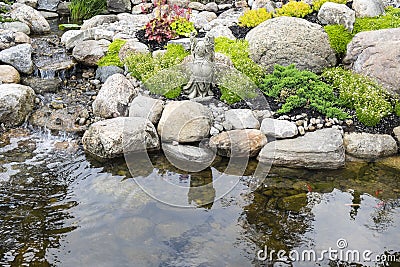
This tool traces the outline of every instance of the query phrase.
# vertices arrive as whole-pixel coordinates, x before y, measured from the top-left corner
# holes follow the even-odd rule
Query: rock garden
[[[358,160],[371,161],[399,154],[400,127],[400,1],[374,0],[331,0],[297,1],[244,0],[201,3],[178,0],[165,1],[99,0],[62,2],[58,0],[0,1],[0,120],[2,133],[16,127],[44,128],[52,131],[73,133],[80,140],[86,152],[98,159],[105,160],[120,157],[127,153],[162,151],[182,160],[212,163],[214,153],[224,157],[255,157],[259,162],[294,168],[335,169],[343,167],[346,161]],[[190,82],[190,67],[198,60],[195,39],[197,43],[208,42],[213,49],[214,79],[208,85],[207,95],[189,95],[184,92]]]

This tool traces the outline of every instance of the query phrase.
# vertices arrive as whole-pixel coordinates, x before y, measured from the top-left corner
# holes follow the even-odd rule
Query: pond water
[[[105,163],[98,162],[85,155],[73,136],[54,136],[18,128],[0,136],[0,266],[7,266],[359,266],[400,266],[400,250],[400,157],[393,158],[377,163],[348,163],[345,169],[334,171],[310,171],[273,168],[262,186],[254,192],[249,191],[248,182],[256,162],[250,161],[246,176],[238,177],[239,182],[230,193],[208,204],[208,200],[215,197],[212,181],[214,176],[225,169],[226,162],[220,159],[211,167],[195,175],[185,173],[174,168],[163,155],[155,154],[150,157],[154,166],[154,172],[161,180],[170,179],[189,188],[202,184],[210,184],[199,194],[188,191],[187,200],[192,208],[177,208],[162,203],[146,195],[131,176],[123,160],[115,160]],[[319,260],[322,251],[330,248],[342,253],[341,261],[334,254],[330,260],[327,253]],[[387,260],[382,262],[367,262],[369,257],[374,261],[379,254]],[[289,257],[278,259],[277,250],[284,250]],[[302,261],[302,256],[311,257],[311,261]],[[359,251],[361,259],[352,258]],[[315,261],[311,251],[315,251]],[[350,265],[356,261],[360,265]]]

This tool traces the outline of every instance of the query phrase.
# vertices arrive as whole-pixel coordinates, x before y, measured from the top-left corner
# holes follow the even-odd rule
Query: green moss
[[[324,28],[328,35],[330,44],[331,46],[335,51],[338,55],[342,56],[346,53],[347,49],[347,44],[352,40],[353,36],[353,34],[347,30],[344,26],[340,25],[328,25],[324,27]]]
[[[339,100],[342,105],[355,110],[358,120],[366,126],[374,126],[379,123],[382,118],[388,115],[394,110],[388,93],[378,84],[369,78],[341,68],[333,68],[325,71],[322,76],[339,92]]]
[[[299,71],[293,64],[287,67],[276,65],[272,74],[266,76],[260,88],[267,95],[276,99],[276,101],[282,103],[281,107],[277,112],[281,114],[287,113],[296,108],[304,107],[313,109],[331,118],[335,117],[339,119],[344,119],[349,116],[341,109],[338,101],[337,101],[332,87],[322,81],[319,76],[309,71]]]
[[[118,40],[114,40],[109,46],[108,49],[107,54],[98,61],[98,66],[108,66],[112,65],[116,66],[123,67],[123,63],[120,60],[118,55],[121,48],[126,42],[126,40],[122,40],[116,39]]]
[[[296,2],[298,1],[291,1],[276,10],[275,11],[275,17],[283,16],[296,17],[303,18],[307,15],[311,13],[313,11],[310,5],[302,1]]]
[[[382,15],[372,18],[357,18],[354,24],[353,33],[355,34],[364,31],[377,30],[381,29],[394,28],[400,27],[400,8],[387,7],[385,11],[386,14]]]
[[[272,18],[272,12],[267,12],[266,8],[258,8],[260,9],[251,10],[247,10],[243,15],[239,17],[238,21],[238,25],[242,27],[255,27],[265,21]]]
[[[257,85],[259,85],[264,74],[263,68],[258,65],[250,58],[249,53],[248,46],[248,42],[244,40],[232,40],[225,37],[219,37],[215,39],[215,51],[227,55],[231,59],[233,63],[235,68],[245,75]]]
[[[396,115],[400,117],[400,100],[397,100],[395,103],[394,111]]]

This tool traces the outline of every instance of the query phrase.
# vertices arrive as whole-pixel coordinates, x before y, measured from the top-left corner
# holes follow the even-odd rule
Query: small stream
[[[262,249],[273,250],[314,250],[319,252],[330,247],[337,250],[337,240],[345,239],[347,243],[346,250],[371,250],[371,256],[384,255],[400,258],[400,196],[399,157],[389,159],[379,163],[350,162],[345,169],[334,171],[310,171],[273,168],[262,186],[254,192],[249,192],[247,176],[239,177],[241,182],[227,195],[206,206],[197,205],[199,199],[215,196],[213,190],[205,191],[202,196],[188,196],[188,201],[192,203],[193,208],[175,208],[148,197],[135,182],[123,160],[100,163],[86,156],[74,137],[66,135],[55,136],[43,131],[32,131],[28,129],[16,129],[2,135],[0,141],[0,266],[273,266],[349,266],[350,262],[340,262],[326,258],[317,263],[277,260],[276,254],[271,261],[257,259],[257,252]],[[184,185],[192,185],[192,175],[177,171],[162,154],[152,154],[150,158],[161,180],[168,173],[168,178]],[[225,160],[217,160],[213,166],[193,178],[210,181],[216,173],[226,169]],[[360,260],[361,266],[399,266],[399,262],[380,264]],[[254,171],[255,162],[251,161],[247,173]]]

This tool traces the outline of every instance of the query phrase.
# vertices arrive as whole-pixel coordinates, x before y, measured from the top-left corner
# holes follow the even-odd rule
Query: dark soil
[[[320,23],[317,16],[318,16],[318,12],[316,11],[313,12],[305,16],[304,19],[305,19],[310,22],[318,24],[320,24]]]
[[[145,30],[142,29],[137,32],[135,36],[137,37],[140,42],[146,44],[151,52],[153,51],[160,50],[164,49],[168,42],[169,41],[166,41],[159,43],[153,40],[149,40],[146,38],[145,37]]]
[[[247,34],[252,28],[245,27],[241,27],[236,25],[234,26],[230,26],[229,29],[231,30],[233,35],[238,39],[243,39],[245,38]]]

